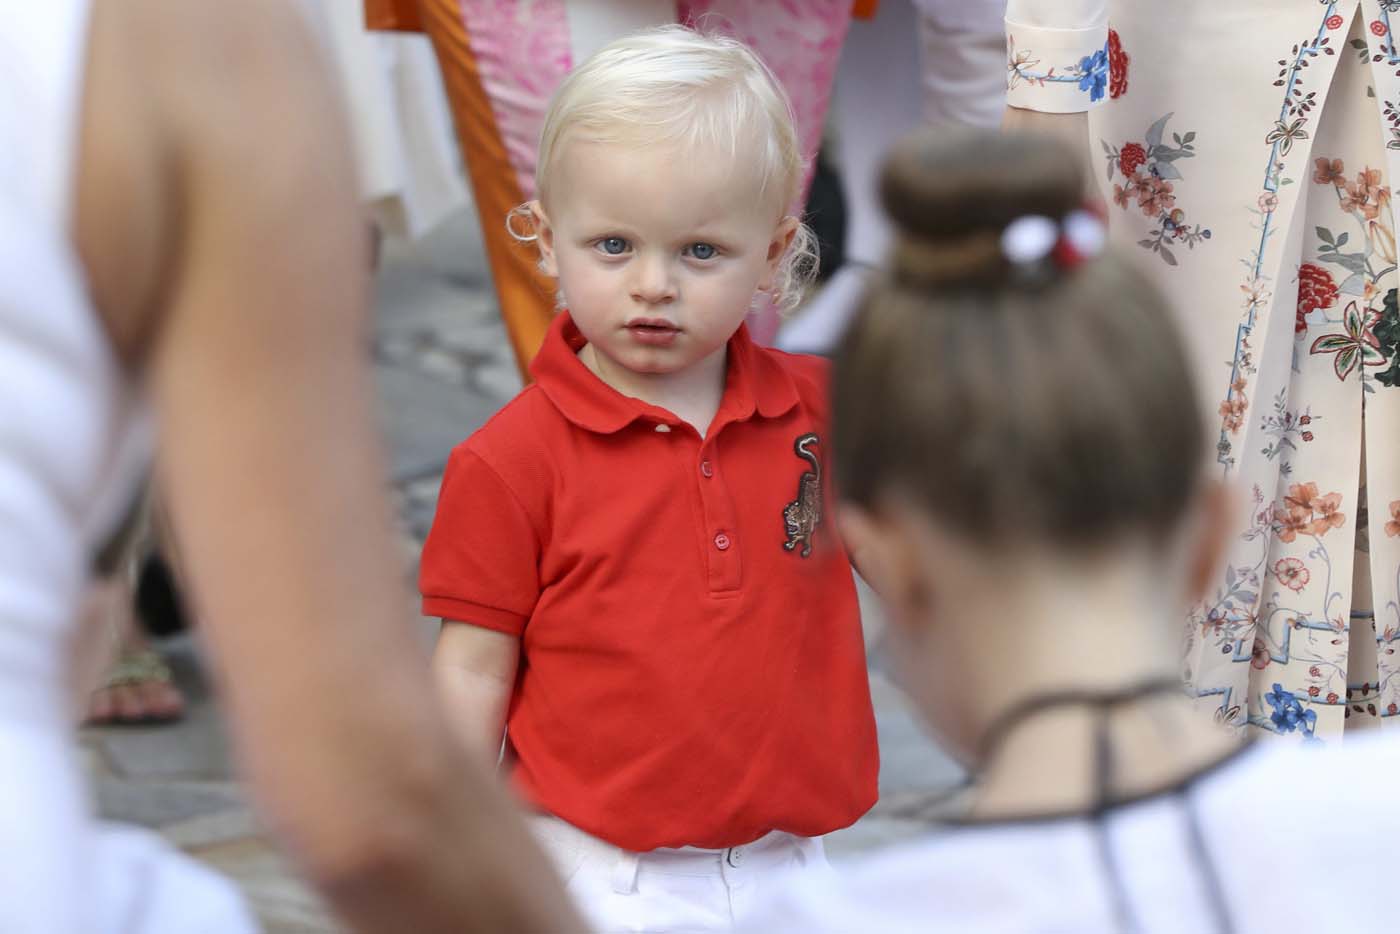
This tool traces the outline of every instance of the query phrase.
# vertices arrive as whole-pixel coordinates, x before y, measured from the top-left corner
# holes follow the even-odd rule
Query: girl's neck
[[[727,349],[723,346],[714,353],[678,371],[658,374],[640,373],[621,366],[595,350],[593,344],[586,344],[579,353],[580,361],[601,380],[619,393],[667,410],[694,427],[703,439],[716,414],[723,396],[727,369]]]
[[[1016,564],[1013,587],[996,586],[960,588],[938,607],[945,619],[966,621],[948,634],[961,642],[960,676],[988,687],[977,710],[967,711],[974,724],[971,734],[982,738],[1007,711],[1024,706],[1032,712],[1019,718],[988,753],[974,791],[973,815],[985,817],[1084,810],[1096,803],[1097,779],[1094,765],[1100,708],[1075,705],[1036,710],[1036,698],[1069,691],[1108,695],[1148,683],[1178,679],[1180,623],[1172,596],[1162,585],[1175,577],[1162,559],[1128,551],[1095,561],[1047,559]],[[1106,721],[1112,760],[1110,797],[1119,797],[1163,787],[1185,778],[1227,754],[1238,743],[1180,694],[1158,692],[1119,707]]]
[[[1095,705],[1057,707],[1019,721],[990,754],[972,789],[970,817],[981,819],[999,819],[1025,816],[1090,813],[1096,806],[1172,789],[1205,771],[1238,749],[1241,741],[1220,728],[1181,694],[1156,693],[1110,709]],[[1106,743],[1101,762],[1099,744],[1102,738]]]

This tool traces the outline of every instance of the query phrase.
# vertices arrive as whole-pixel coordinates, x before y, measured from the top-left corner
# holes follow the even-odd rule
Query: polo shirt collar
[[[586,342],[566,310],[560,312],[552,323],[541,348],[530,367],[531,376],[562,415],[577,426],[596,433],[612,434],[640,419],[659,424],[679,425],[682,421],[669,410],[621,394],[598,378],[577,356]],[[771,355],[754,344],[745,323],[728,342],[726,385],[710,432],[730,422],[746,420],[756,413],[768,419],[784,415],[800,402],[789,374]]]

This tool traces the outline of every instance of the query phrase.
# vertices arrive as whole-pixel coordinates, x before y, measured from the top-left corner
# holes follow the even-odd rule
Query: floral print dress
[[[1009,103],[1050,112],[1090,111],[1091,145],[1110,214],[1110,237],[1154,274],[1178,311],[1210,418],[1213,466],[1237,490],[1232,540],[1218,578],[1187,621],[1184,665],[1190,689],[1221,722],[1316,743],[1400,715],[1400,311],[1397,307],[1397,250],[1391,181],[1400,167],[1400,48],[1400,0],[1175,0],[1171,4],[1104,0],[1010,0],[1007,13]]]

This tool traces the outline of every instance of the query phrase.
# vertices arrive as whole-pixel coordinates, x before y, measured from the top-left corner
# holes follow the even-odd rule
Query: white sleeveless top
[[[134,492],[149,449],[145,416],[92,308],[69,233],[89,0],[0,0],[0,854],[0,930],[8,934],[85,934],[103,932],[246,934],[256,928],[230,885],[145,832],[94,820],[75,753],[66,686],[70,642],[95,540],[113,527]]]
[[[86,0],[47,0],[42,4],[0,0],[5,12],[0,17],[0,712],[34,698],[37,684],[52,685],[64,669],[67,632],[73,624],[93,538],[109,527],[132,490],[145,433],[125,377],[114,360],[101,323],[90,306],[70,236],[71,192],[87,20]]]

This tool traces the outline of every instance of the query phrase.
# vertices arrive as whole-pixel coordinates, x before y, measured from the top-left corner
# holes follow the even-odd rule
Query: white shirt
[[[94,545],[131,499],[149,448],[143,432],[144,411],[88,299],[83,271],[71,241],[72,185],[89,15],[87,0],[47,0],[40,4],[0,0],[0,853],[0,930],[7,934],[185,934],[247,934],[255,926],[232,887],[145,831],[103,824],[92,816],[74,748],[66,688],[69,645]]]
[[[1400,819],[1373,794],[1354,794],[1359,775],[1390,782],[1400,771],[1400,741],[1380,735],[1329,748],[1261,745],[1247,749],[1177,790],[1112,809],[1102,821],[1135,931],[1203,934],[1223,930],[1212,908],[1210,886],[1217,881],[1234,931],[1264,934],[1395,930],[1400,923],[1390,899]],[[1081,817],[964,826],[870,855],[841,871],[838,885],[794,877],[749,918],[745,930],[756,932],[986,932],[1115,932],[1122,931],[1095,821]],[[1203,847],[1192,846],[1188,808],[1196,808]]]

